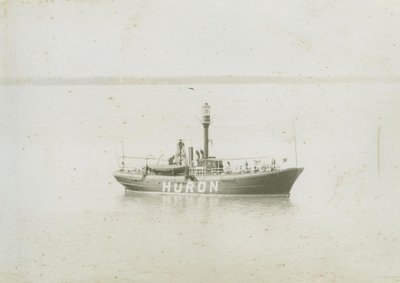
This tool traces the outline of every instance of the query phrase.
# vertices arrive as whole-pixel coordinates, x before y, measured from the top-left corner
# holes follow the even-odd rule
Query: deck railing
[[[280,169],[282,164],[286,163],[286,159],[281,159],[276,162],[274,158],[267,158],[263,157],[261,158],[252,158],[251,160],[242,158],[236,159],[210,159],[208,160],[220,161],[216,163],[223,166],[217,167],[207,168],[204,166],[194,166],[189,168],[189,175],[208,175],[231,174],[242,174],[249,173],[266,172],[275,170]],[[146,166],[150,160],[159,160],[159,158],[155,158],[149,157],[145,158],[131,157],[125,157],[120,159],[120,170],[122,171],[140,173],[144,173]],[[130,163],[134,160],[138,161],[141,160],[140,164],[136,162]]]
[[[247,161],[247,166],[245,165],[226,166],[213,168],[206,168],[202,166],[197,166],[190,168],[189,175],[209,175],[230,174],[240,174],[251,173],[266,172],[275,170],[280,169],[280,166],[275,163],[256,163],[252,165],[254,166],[249,166]]]

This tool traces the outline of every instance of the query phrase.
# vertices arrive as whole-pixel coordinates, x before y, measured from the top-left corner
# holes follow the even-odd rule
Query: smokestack
[[[189,159],[189,167],[193,167],[193,148],[191,145],[188,149],[189,153],[188,155]]]
[[[206,102],[205,104],[202,108],[202,122],[204,129],[204,159],[208,159],[209,155],[208,144],[209,146],[209,141],[208,130],[210,123],[210,107]]]

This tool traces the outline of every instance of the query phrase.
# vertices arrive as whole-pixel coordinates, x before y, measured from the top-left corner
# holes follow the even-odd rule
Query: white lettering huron
[[[200,182],[198,182],[198,184],[197,189],[199,193],[204,193],[206,190],[206,182],[202,181]]]
[[[183,191],[182,190],[183,184],[181,183],[180,182],[178,187],[178,183],[174,183],[174,191],[175,193],[179,193]]]
[[[169,181],[170,182],[163,181],[162,191],[165,192],[170,192],[171,188],[171,182]]]
[[[209,192],[211,193],[214,189],[215,192],[218,192],[218,188],[219,182],[217,181],[213,182],[215,181],[211,181],[210,184]]]
[[[188,181],[186,185],[186,192],[187,194],[190,190],[191,194],[192,192],[193,194],[194,182],[190,181]]]
[[[189,193],[193,193],[195,192],[195,188],[197,189],[197,193],[206,193],[208,188],[208,193],[217,193],[219,189],[219,181],[211,181],[209,182],[205,181],[195,182],[188,180],[186,184],[184,183],[177,183],[169,181],[163,181],[162,188],[162,192],[167,192],[182,193],[184,192]]]

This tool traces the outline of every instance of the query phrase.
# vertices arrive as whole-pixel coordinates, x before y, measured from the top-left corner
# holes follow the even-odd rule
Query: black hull
[[[128,190],[140,192],[178,194],[197,194],[220,195],[266,195],[289,196],[291,188],[298,177],[302,172],[304,168],[291,168],[287,169],[279,170],[269,172],[210,175],[198,176],[193,180],[188,179],[184,176],[169,176],[149,175],[145,176],[141,174],[118,171],[114,173],[115,178]]]

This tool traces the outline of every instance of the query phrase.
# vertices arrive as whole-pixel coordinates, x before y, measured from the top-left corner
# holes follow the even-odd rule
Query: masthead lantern
[[[209,124],[210,122],[210,105],[209,107],[208,103],[205,103],[202,107],[202,121],[203,125],[205,123]]]

